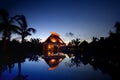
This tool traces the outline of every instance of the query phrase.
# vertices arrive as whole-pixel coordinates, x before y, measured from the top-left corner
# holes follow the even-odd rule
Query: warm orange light
[[[50,47],[52,46],[48,45],[48,49],[52,48]]]
[[[52,67],[48,68],[48,70],[55,70],[58,66],[59,65]]]
[[[51,59],[49,62],[51,63],[49,64],[52,64],[56,62],[56,60],[55,59]]]
[[[53,42],[56,42],[56,39],[52,37],[50,40]]]
[[[60,36],[58,33],[54,32],[50,32],[52,36],[53,35]]]
[[[60,43],[63,43],[62,40],[59,40]]]
[[[60,58],[59,61],[60,62],[64,59]]]
[[[49,50],[48,55],[49,56],[51,56],[51,52]]]

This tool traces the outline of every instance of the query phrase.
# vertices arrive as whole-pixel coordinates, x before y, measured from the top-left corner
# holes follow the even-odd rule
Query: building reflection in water
[[[56,70],[54,69],[58,68],[59,63],[62,62],[62,61],[65,57],[66,56],[62,53],[58,53],[54,54],[53,52],[49,51],[48,51],[44,53],[45,55],[44,54],[42,58],[44,59],[44,60],[49,66],[48,70]],[[46,56],[46,54],[47,54],[47,55]]]

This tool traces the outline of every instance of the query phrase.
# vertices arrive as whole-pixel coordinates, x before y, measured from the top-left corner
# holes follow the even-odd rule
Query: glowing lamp
[[[53,42],[56,42],[56,39],[54,38],[49,39]]]
[[[48,56],[51,56],[51,52],[48,52]]]
[[[60,58],[59,61],[60,62],[64,59]]]
[[[48,49],[52,48],[50,47],[52,46],[48,45]]]
[[[56,62],[56,60],[55,59],[51,59],[50,62],[50,64],[52,64]]]

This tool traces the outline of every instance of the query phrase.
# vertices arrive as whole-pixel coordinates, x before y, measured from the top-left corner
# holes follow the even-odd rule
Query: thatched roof
[[[65,45],[65,44],[62,39],[61,39],[59,34],[54,32],[51,32],[51,34],[46,40],[44,43],[48,43],[57,44]]]

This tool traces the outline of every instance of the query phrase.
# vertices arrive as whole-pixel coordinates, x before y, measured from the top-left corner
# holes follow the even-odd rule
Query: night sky
[[[56,32],[60,34],[62,39],[66,42],[72,40],[70,39],[80,38],[81,40],[85,40],[90,41],[94,35],[94,37],[96,37],[100,38],[101,37],[107,37],[110,30],[113,31],[114,31],[114,25],[116,21],[120,21],[120,0],[0,0],[0,8],[4,8],[8,10],[10,14],[10,16],[21,15],[21,14],[25,15],[28,23],[28,26],[31,27],[35,28],[37,31],[36,33],[31,36],[27,37],[28,38],[40,38],[43,40],[45,40],[50,34],[50,32]],[[15,34],[14,37],[17,37]]]

